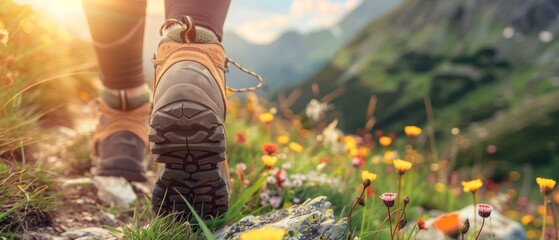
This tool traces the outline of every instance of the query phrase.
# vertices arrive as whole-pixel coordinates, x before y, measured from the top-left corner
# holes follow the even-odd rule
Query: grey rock
[[[347,222],[346,217],[336,222],[331,206],[326,197],[322,196],[313,199],[309,199],[300,205],[296,205],[288,209],[277,210],[260,216],[249,216],[245,217],[238,222],[214,232],[217,238],[221,240],[228,239],[237,240],[242,233],[255,229],[266,227],[282,228],[286,230],[285,240],[300,240],[315,239],[319,240],[338,239],[342,239],[346,230]]]
[[[62,237],[73,240],[78,239],[82,240],[87,239],[104,239],[111,238],[112,236],[110,231],[106,229],[95,227],[89,227],[87,228],[86,228],[74,230],[61,234]]]
[[[97,194],[100,200],[104,202],[109,204],[113,204],[117,206],[126,207],[130,206],[131,203],[136,200],[137,197],[131,185],[125,178],[121,177],[115,177],[95,176],[93,179],[93,184],[98,190]]]
[[[507,240],[522,240],[526,239],[524,229],[521,224],[510,219],[501,214],[494,209],[493,210],[490,217],[486,219],[484,227],[480,236],[480,239]],[[419,239],[441,240],[446,239],[443,234],[435,229],[432,224],[437,217],[434,217],[425,221],[428,229],[422,231],[417,235]],[[473,221],[474,205],[470,205],[458,211],[461,221],[468,218],[470,222],[470,227],[469,234],[477,233],[477,231],[473,229],[474,225]],[[479,229],[482,223],[482,218],[478,215],[476,216],[477,228]],[[492,234],[492,239],[490,236]]]

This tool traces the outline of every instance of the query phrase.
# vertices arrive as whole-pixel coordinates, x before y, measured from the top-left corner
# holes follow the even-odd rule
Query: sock
[[[196,37],[194,42],[197,43],[219,43],[219,41],[216,35],[210,30],[205,29],[201,27],[197,27],[196,30]],[[180,36],[181,33],[184,29],[179,25],[176,24],[171,26],[166,30],[166,36],[176,42],[183,42]]]
[[[105,89],[101,90],[100,95],[107,105],[112,108],[124,111],[134,110],[142,106],[150,101],[150,93],[149,88],[145,85],[139,87],[130,89],[117,90],[111,89]]]

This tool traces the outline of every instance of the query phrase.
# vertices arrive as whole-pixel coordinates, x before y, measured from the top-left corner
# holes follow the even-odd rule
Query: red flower
[[[427,228],[425,226],[425,221],[423,220],[418,220],[417,222],[417,226],[419,230],[426,230]]]
[[[276,154],[279,153],[277,146],[273,144],[264,144],[262,147],[262,149],[266,155],[270,155],[271,156]]]
[[[373,187],[370,187],[366,188],[366,195],[369,197],[374,195],[375,193],[375,191]]]
[[[247,134],[245,132],[239,131],[236,134],[236,142],[240,144],[245,144],[247,143],[246,136]]]
[[[363,167],[365,165],[365,161],[363,157],[358,157],[360,156],[356,157],[352,159],[352,163],[353,167],[359,168],[357,167]]]
[[[320,159],[320,163],[328,163],[329,159],[330,160],[328,156],[325,156]]]

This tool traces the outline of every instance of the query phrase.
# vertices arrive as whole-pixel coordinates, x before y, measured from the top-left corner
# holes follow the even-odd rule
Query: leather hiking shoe
[[[225,212],[229,205],[229,193],[228,184],[229,176],[226,158],[226,147],[224,123],[226,113],[224,72],[225,68],[224,48],[218,43],[194,44],[195,30],[191,18],[185,18],[185,22],[166,22],[162,28],[169,24],[181,23],[183,28],[184,42],[178,42],[169,38],[162,39],[154,60],[156,77],[154,83],[154,103],[150,123],[149,138],[151,149],[156,162],[166,164],[154,186],[152,199],[153,209],[157,212],[180,211],[186,216],[190,212],[184,200],[189,202],[202,217],[215,217]]]
[[[99,158],[95,175],[104,176],[108,176],[123,177],[130,181],[136,181],[140,182],[147,181],[143,163],[146,153],[149,114],[151,110],[151,105],[147,103],[136,109],[127,111],[114,109],[108,106],[104,101],[99,99],[97,102],[101,115],[100,123],[93,137],[93,154]]]

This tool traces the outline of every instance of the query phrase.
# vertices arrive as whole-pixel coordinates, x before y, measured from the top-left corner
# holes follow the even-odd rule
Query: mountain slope
[[[275,41],[269,44],[263,45],[251,44],[233,33],[226,33],[223,44],[227,50],[228,55],[250,69],[261,74],[266,81],[265,91],[281,89],[302,82],[321,67],[339,49],[357,34],[371,20],[385,13],[398,4],[401,0],[364,0],[362,4],[354,10],[346,15],[334,29],[326,29],[308,33],[304,35],[294,31],[286,32]],[[234,86],[250,85],[252,80],[241,72],[234,70],[229,73],[228,79]]]
[[[492,143],[497,141],[502,147],[496,157],[508,151],[518,153],[516,156],[506,155],[516,161],[537,160],[550,161],[559,155],[559,142],[554,136],[559,133],[559,104],[551,104],[559,98],[559,69],[559,41],[553,37],[559,35],[559,24],[557,18],[559,3],[551,0],[524,1],[520,0],[473,1],[469,0],[450,1],[442,0],[407,0],[396,10],[369,25],[349,44],[335,55],[330,62],[307,81],[296,88],[308,91],[314,82],[320,86],[322,96],[343,86],[348,90],[333,102],[338,108],[339,116],[343,116],[341,126],[350,131],[363,127],[369,99],[373,94],[378,97],[376,108],[376,127],[398,132],[403,124],[425,124],[424,96],[429,96],[433,105],[438,136],[449,136],[449,129],[455,127],[466,129],[465,134],[476,142]],[[300,112],[313,96],[308,94],[300,97],[293,107]],[[521,142],[526,142],[526,151],[518,151]],[[497,131],[495,123],[507,126]],[[538,137],[526,132],[546,133]]]

